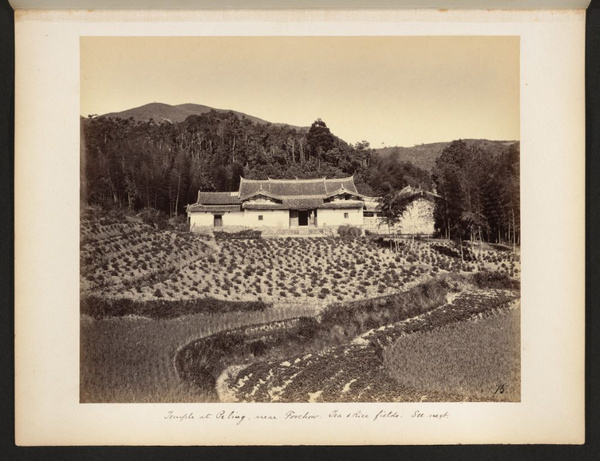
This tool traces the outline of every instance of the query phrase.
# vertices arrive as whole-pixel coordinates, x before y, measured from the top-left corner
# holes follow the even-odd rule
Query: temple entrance
[[[317,210],[290,210],[290,227],[317,227]]]
[[[214,218],[214,227],[223,227],[223,224],[222,215],[216,215],[215,213]]]
[[[307,210],[303,210],[298,212],[298,225],[301,226],[308,226],[308,221],[309,223],[308,217],[309,213]]]

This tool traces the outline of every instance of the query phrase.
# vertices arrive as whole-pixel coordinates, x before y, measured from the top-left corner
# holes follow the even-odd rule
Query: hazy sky
[[[81,115],[100,114],[132,108],[151,102],[172,104],[195,103],[222,109],[236,110],[270,121],[308,127],[317,118],[323,119],[334,134],[351,143],[366,140],[374,147],[399,145],[404,146],[463,138],[483,138],[501,140],[519,140],[519,37],[491,37],[85,37],[81,39]]]

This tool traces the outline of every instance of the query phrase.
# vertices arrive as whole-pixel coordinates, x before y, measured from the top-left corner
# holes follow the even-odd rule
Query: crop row
[[[101,241],[82,243],[80,254],[81,264],[82,288],[86,290],[95,290],[107,288],[114,290],[120,290],[124,287],[151,284],[161,279],[161,275],[169,275],[177,271],[190,262],[204,257],[212,251],[205,242],[198,237],[188,234],[180,234],[164,231],[158,231],[146,226],[145,228],[106,238]]]
[[[174,243],[168,251],[157,246],[154,251],[144,253],[150,262],[160,255],[174,261],[177,256],[180,267],[160,280],[149,283],[132,284],[128,288],[112,295],[146,299],[192,299],[206,297],[235,300],[259,300],[278,303],[306,301],[324,304],[386,295],[405,289],[420,280],[445,272],[474,272],[493,269],[515,276],[519,266],[508,259],[499,259],[497,252],[486,251],[478,263],[466,263],[453,256],[441,253],[427,242],[414,242],[401,246],[398,252],[387,249],[368,239],[349,240],[337,238],[258,239],[221,241],[212,244],[217,251],[207,251],[203,240],[178,251]],[[164,261],[152,265],[142,258],[141,267],[131,269],[127,264],[133,264],[133,258],[128,253],[134,250],[123,250],[120,264],[133,280],[141,278],[144,268],[151,272],[164,268]],[[117,277],[120,272],[116,262],[111,266],[102,266],[110,270],[111,277]]]
[[[305,353],[292,356],[283,361],[279,360],[254,363],[231,376],[229,390],[235,394],[238,400],[258,402],[283,401],[289,402],[324,401],[386,401],[411,400],[418,394],[417,390],[406,385],[400,385],[388,377],[384,368],[385,347],[399,337],[417,332],[432,331],[449,324],[472,318],[477,314],[489,313],[505,308],[514,297],[514,293],[499,291],[490,292],[474,291],[460,294],[451,304],[447,304],[408,321],[370,332],[352,343],[324,349],[318,352]],[[457,387],[438,389],[438,396],[430,392],[429,399],[439,398],[443,400],[462,399],[461,389]]]

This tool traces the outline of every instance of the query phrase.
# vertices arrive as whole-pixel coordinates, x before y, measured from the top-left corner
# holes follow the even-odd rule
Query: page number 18
[[[504,394],[505,390],[505,386],[504,384],[500,384],[496,389],[494,393],[494,395],[497,394]]]

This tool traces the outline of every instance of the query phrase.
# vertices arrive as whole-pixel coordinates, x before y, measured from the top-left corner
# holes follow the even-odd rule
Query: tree
[[[384,223],[388,226],[388,230],[392,238],[394,249],[397,252],[399,248],[399,238],[397,226],[408,206],[411,202],[413,197],[409,194],[403,194],[395,189],[390,189],[386,194],[381,197],[379,201],[380,205],[380,213]]]
[[[332,149],[335,145],[335,138],[325,123],[320,118],[313,122],[306,136],[309,153],[311,155],[318,158],[322,158],[326,152]]]

